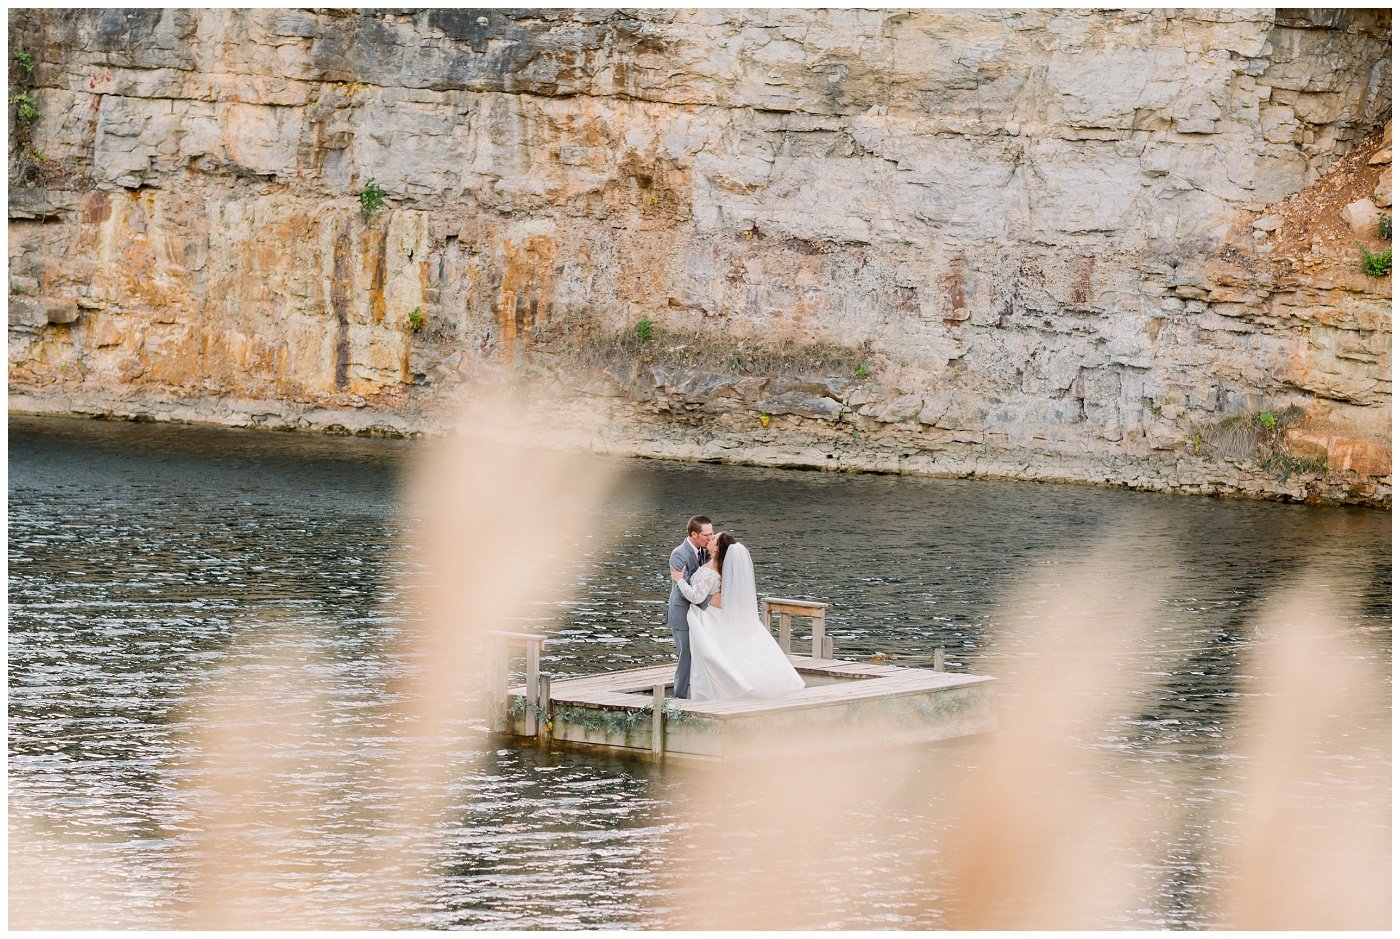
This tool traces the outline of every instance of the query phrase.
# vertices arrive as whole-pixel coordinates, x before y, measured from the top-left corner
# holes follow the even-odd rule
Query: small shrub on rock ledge
[[[1326,456],[1313,459],[1300,458],[1283,451],[1278,451],[1260,461],[1260,466],[1265,469],[1274,472],[1279,482],[1286,482],[1290,476],[1300,474],[1310,474],[1325,475],[1329,469]]]
[[[1362,246],[1361,250],[1362,258],[1362,269],[1370,277],[1382,277],[1391,273],[1392,249],[1388,248],[1380,252],[1371,252]]]
[[[368,182],[359,196],[362,213],[367,219],[384,206],[386,191],[379,186],[373,177]]]
[[[1256,413],[1249,412],[1232,415],[1210,425],[1188,438],[1197,453],[1201,452],[1202,443],[1211,455],[1221,459],[1241,461],[1253,460],[1263,469],[1276,473],[1281,483],[1293,475],[1309,473],[1324,475],[1328,472],[1327,458],[1308,459],[1295,456],[1284,447],[1284,431],[1302,420],[1305,414],[1302,408],[1291,405],[1281,411],[1263,410]]]
[[[8,101],[9,105],[16,109],[16,120],[21,127],[26,127],[38,118],[39,112],[35,101],[27,92],[20,92],[11,96]]]

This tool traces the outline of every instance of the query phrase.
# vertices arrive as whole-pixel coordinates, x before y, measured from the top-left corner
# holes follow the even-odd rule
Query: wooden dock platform
[[[952,674],[933,670],[789,655],[790,661],[809,686],[778,698],[695,702],[665,698],[657,709],[657,689],[666,687],[675,670],[670,664],[560,680],[550,683],[545,704],[531,698],[525,685],[509,687],[498,732],[547,741],[595,745],[645,755],[720,760],[757,754],[861,745],[926,742],[987,732],[996,729],[988,677]]]
[[[779,617],[777,642],[807,686],[777,698],[747,698],[712,701],[679,700],[665,696],[676,666],[669,664],[556,680],[539,673],[540,653],[548,637],[536,634],[497,632],[492,673],[492,728],[496,733],[551,742],[598,746],[654,757],[676,757],[711,761],[805,750],[927,742],[988,732],[996,728],[989,677],[943,672],[941,649],[935,656],[936,668],[926,669],[837,659],[824,628],[826,603],[768,598],[762,600],[761,615],[772,627],[771,614]],[[509,645],[523,643],[526,656],[526,683],[514,687],[507,684]],[[811,623],[811,655],[792,653],[791,617],[806,617]]]

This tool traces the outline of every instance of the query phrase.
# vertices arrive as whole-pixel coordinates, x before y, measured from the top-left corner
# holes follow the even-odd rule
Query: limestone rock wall
[[[30,95],[38,116],[10,115],[10,386],[12,407],[407,432],[433,430],[445,403],[487,372],[525,368],[559,396],[559,416],[597,411],[614,422],[584,445],[627,452],[843,467],[1084,480],[1150,487],[1389,503],[1390,285],[1353,271],[1312,277],[1281,264],[1270,242],[1248,239],[1250,221],[1309,186],[1390,117],[1390,23],[1388,11],[327,10],[11,10],[9,47],[32,57],[32,72],[11,61],[11,88]],[[786,341],[851,347],[847,372],[786,376],[659,368],[643,359],[594,368],[569,352],[571,337],[628,329],[642,318],[721,343]],[[1287,477],[1202,452],[1198,430],[1228,417],[1295,405],[1307,415],[1293,433],[1328,452],[1329,472]],[[373,179],[387,206],[366,217],[357,198]]]

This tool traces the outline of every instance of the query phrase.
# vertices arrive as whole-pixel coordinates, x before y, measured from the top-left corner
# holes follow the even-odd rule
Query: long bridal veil
[[[801,689],[804,683],[759,617],[753,563],[748,549],[737,541],[728,547],[723,566],[721,587],[723,598],[721,607],[710,606],[703,610],[693,605],[689,612],[691,660],[691,694],[695,700],[715,700],[745,697],[772,697]]]
[[[726,650],[748,687],[745,694],[760,697],[771,697],[802,689],[804,683],[759,617],[753,561],[747,547],[737,542],[729,546],[725,557],[722,574],[723,607],[719,610],[722,637]]]
[[[736,542],[729,546],[725,556],[722,574],[722,608],[725,619],[736,626],[751,619],[757,622],[758,616],[755,576],[751,555],[744,544]]]

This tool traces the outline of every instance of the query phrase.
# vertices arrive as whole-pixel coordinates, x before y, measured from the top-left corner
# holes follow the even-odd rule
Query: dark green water
[[[238,667],[258,662],[259,635],[290,625],[333,691],[322,713],[357,729],[318,756],[346,771],[308,774],[296,784],[320,809],[318,826],[268,827],[260,836],[268,851],[289,861],[251,907],[249,926],[275,927],[308,893],[353,890],[352,860],[375,851],[375,833],[362,819],[393,796],[365,769],[394,727],[378,716],[414,663],[397,650],[413,570],[393,546],[412,537],[395,489],[414,444],[161,426],[11,418],[9,440],[9,787],[11,811],[46,824],[56,870],[63,839],[84,843],[109,882],[106,904],[121,925],[179,929],[187,919],[201,772],[187,738],[203,719],[191,705],[204,686],[235,668],[234,647],[254,650]],[[1079,487],[826,474],[638,461],[623,466],[625,484],[596,517],[569,518],[557,557],[579,584],[574,602],[541,608],[532,627],[554,635],[543,667],[560,676],[670,661],[663,564],[688,515],[704,509],[753,550],[762,594],[826,599],[838,653],[922,666],[943,646],[954,669],[1014,678],[1018,662],[995,657],[989,645],[1000,601],[1017,584],[1055,585],[1107,537],[1117,538],[1119,565],[1098,589],[1120,600],[1171,570],[1135,667],[1154,690],[1151,702],[1084,746],[1115,748],[1146,799],[1181,782],[1203,808],[1184,829],[1163,834],[1152,872],[1162,885],[1150,907],[1123,912],[1106,925],[1143,929],[1210,927],[1211,851],[1230,838],[1210,811],[1231,798],[1214,768],[1228,753],[1231,714],[1249,685],[1243,655],[1261,639],[1253,620],[1267,596],[1305,570],[1348,571],[1346,579],[1308,581],[1318,597],[1345,593],[1346,628],[1388,676],[1391,657],[1391,516],[1377,511],[1194,499]],[[430,873],[412,880],[366,927],[558,929],[665,928],[686,888],[657,861],[687,847],[686,774],[607,755],[504,749],[484,745],[469,714],[449,793],[452,821],[416,835],[417,855]],[[897,876],[860,845],[851,846],[842,888],[861,893],[860,911],[810,924],[811,928],[941,928],[949,901],[922,879]],[[77,875],[54,882],[63,909],[94,905],[99,887]],[[915,833],[938,813],[933,803],[908,807],[908,840],[891,848],[905,859],[926,849]],[[927,750],[929,768],[972,759],[955,743]],[[1389,750],[1355,753],[1355,761],[1389,761]],[[592,532],[616,529],[622,536],[608,545]],[[1369,716],[1388,730],[1389,712]]]

